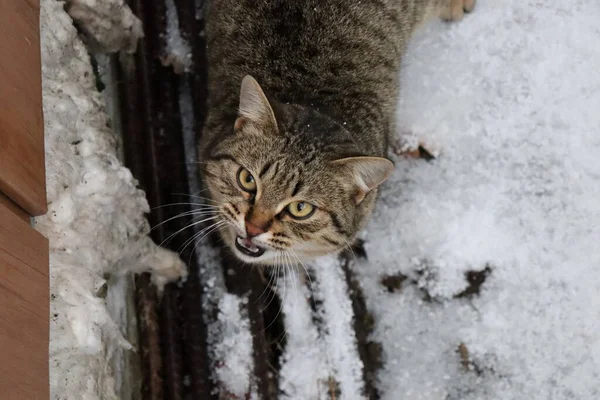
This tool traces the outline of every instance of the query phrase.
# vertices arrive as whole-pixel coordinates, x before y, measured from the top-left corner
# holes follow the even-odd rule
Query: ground
[[[373,339],[383,343],[384,367],[378,381],[384,399],[486,399],[593,399],[599,397],[600,357],[600,286],[598,242],[600,238],[600,63],[600,4],[596,1],[481,0],[475,12],[457,24],[433,23],[415,38],[404,61],[398,123],[401,133],[411,134],[440,150],[438,159],[428,162],[397,157],[396,173],[384,187],[378,209],[366,232],[368,260],[356,268],[377,322]],[[479,295],[455,297],[468,286],[465,271],[490,269]],[[381,283],[382,276],[407,276],[397,290],[387,290]]]
[[[368,259],[359,259],[353,266],[375,320],[371,340],[381,345],[382,366],[375,385],[384,400],[589,400],[600,397],[600,274],[600,200],[600,27],[600,4],[595,0],[480,0],[475,11],[459,23],[432,22],[415,37],[403,62],[397,134],[424,145],[438,156],[430,161],[395,155],[396,172],[383,187],[377,210],[363,235]],[[49,157],[51,214],[38,220],[38,227],[51,236],[53,309],[58,315],[52,322],[51,362],[53,398],[115,398],[113,376],[120,366],[107,363],[106,355],[129,347],[115,326],[126,319],[117,312],[107,313],[105,302],[95,295],[104,284],[103,274],[116,266],[126,239],[115,240],[110,231],[140,235],[146,226],[143,213],[147,206],[132,177],[119,164],[91,78],[69,83],[64,77],[92,75],[87,57],[59,3],[43,0],[42,5],[44,100]],[[360,398],[362,371],[352,328],[352,309],[338,260],[324,258],[313,265],[315,312],[291,274],[279,281],[287,332],[279,385],[285,399],[303,399]],[[209,327],[212,355],[222,361],[215,375],[230,393],[244,397],[252,383],[251,339],[243,309],[248,300],[226,293],[217,264],[205,259],[202,273],[209,303],[221,306],[217,321]],[[88,242],[78,242],[92,231],[111,255],[110,259]],[[190,95],[184,90],[181,101],[187,137],[192,129],[185,117]],[[114,210],[120,193],[129,200],[121,209],[98,217],[99,210]],[[176,57],[183,44],[174,39],[170,44]],[[109,288],[109,300],[122,292]],[[102,372],[99,381],[88,378]],[[199,248],[205,257],[211,249]],[[185,62],[173,63],[185,70]],[[119,184],[101,184],[110,179]]]
[[[558,400],[599,398],[600,392],[600,273],[600,200],[600,30],[600,4],[595,0],[480,0],[475,11],[459,23],[434,22],[423,29],[412,42],[403,63],[397,125],[404,142],[422,143],[438,157],[431,161],[395,156],[396,172],[383,187],[378,207],[364,235],[367,258],[353,265],[376,323],[371,340],[382,345],[382,366],[375,386],[384,400]],[[361,368],[352,331],[352,310],[344,293],[347,289],[336,260],[320,260],[312,266],[317,283],[313,285],[314,297],[323,308],[315,315],[301,290],[289,278],[279,281],[287,332],[280,381],[283,399],[328,399],[341,392],[341,399],[361,399]]]

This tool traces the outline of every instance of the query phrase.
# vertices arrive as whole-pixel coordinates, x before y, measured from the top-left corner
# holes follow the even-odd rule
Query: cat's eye
[[[305,202],[292,202],[286,207],[287,211],[293,218],[301,220],[306,219],[313,215],[316,209],[312,204]]]
[[[255,180],[252,174],[246,169],[242,167],[238,170],[237,177],[238,184],[243,190],[247,192],[252,193],[256,192],[257,185]]]

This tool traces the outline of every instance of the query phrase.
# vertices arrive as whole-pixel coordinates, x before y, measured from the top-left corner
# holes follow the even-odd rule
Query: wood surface
[[[0,400],[49,400],[48,344],[49,340],[49,276],[48,271],[49,253],[48,240],[4,205],[0,204]]]
[[[39,0],[0,0],[0,192],[2,192],[32,216],[43,215],[47,210],[45,186],[44,159],[44,142],[41,89],[41,71],[39,25]]]
[[[24,221],[29,224],[31,221],[31,217],[20,207],[6,196],[0,192],[0,205],[7,207],[11,211],[18,217]]]

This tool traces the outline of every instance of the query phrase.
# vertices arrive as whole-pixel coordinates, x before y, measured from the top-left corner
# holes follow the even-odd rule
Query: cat
[[[437,16],[447,20],[458,20],[475,7],[475,0],[211,0],[205,9],[208,66],[208,110],[199,150],[202,158],[201,174],[212,202],[217,205],[218,230],[224,242],[239,259],[248,263],[266,265],[308,261],[316,257],[338,252],[350,245],[367,222],[375,203],[378,188],[394,170],[394,164],[386,156],[390,137],[394,132],[394,119],[398,98],[400,60],[412,32],[430,17]]]

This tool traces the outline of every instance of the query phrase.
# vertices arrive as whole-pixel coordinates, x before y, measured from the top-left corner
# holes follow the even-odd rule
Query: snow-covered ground
[[[374,340],[383,343],[384,367],[378,383],[384,399],[395,400],[530,400],[565,399],[590,400],[600,398],[600,26],[599,0],[480,0],[476,11],[457,24],[432,23],[414,39],[404,61],[398,123],[400,131],[418,136],[442,152],[434,162],[398,158],[396,172],[384,187],[380,204],[367,231],[368,262],[361,262],[356,269],[367,295],[367,304],[376,316]],[[452,298],[468,286],[463,274],[468,270],[482,270],[488,265],[491,271],[478,296],[459,299]],[[383,276],[400,273],[410,278],[391,294],[380,282]]]

